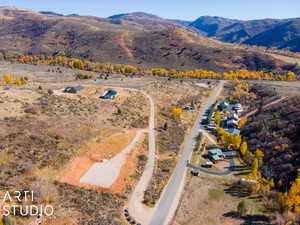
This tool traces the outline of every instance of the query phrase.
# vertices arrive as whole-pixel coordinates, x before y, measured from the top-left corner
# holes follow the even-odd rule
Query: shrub
[[[53,90],[49,89],[48,90],[48,94],[51,95],[54,93]]]
[[[10,74],[5,74],[4,76],[3,74],[3,79],[6,84],[11,84],[13,81],[13,76]]]
[[[16,78],[14,83],[17,85],[22,85],[23,83],[21,79],[20,78]]]
[[[86,72],[82,72],[75,74],[75,76],[76,80],[87,79],[95,79],[96,76],[92,73]]]
[[[249,205],[247,201],[244,200],[240,202],[237,207],[237,210],[240,216],[243,216],[247,214],[249,209]]]
[[[173,115],[180,117],[182,113],[182,109],[178,108],[174,108],[172,111]]]
[[[5,225],[16,225],[16,219],[14,217],[10,216],[6,217],[5,216],[3,220],[4,224]]]

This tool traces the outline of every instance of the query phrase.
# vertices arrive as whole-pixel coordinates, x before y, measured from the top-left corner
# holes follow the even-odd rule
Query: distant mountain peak
[[[110,19],[124,19],[132,17],[139,17],[143,18],[156,19],[161,18],[157,16],[156,15],[144,12],[131,12],[133,13],[128,13],[118,14],[108,17]]]
[[[38,13],[48,15],[61,16],[65,16],[62,14],[50,11],[41,11]]]

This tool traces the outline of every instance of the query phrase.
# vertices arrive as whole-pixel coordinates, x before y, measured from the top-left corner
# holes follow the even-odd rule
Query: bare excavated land
[[[143,90],[154,98],[156,110],[157,162],[150,186],[145,195],[145,204],[150,205],[157,200],[175,165],[186,133],[197,115],[196,111],[184,111],[180,117],[174,116],[172,112],[173,108],[180,108],[193,104],[200,108],[214,82],[202,83],[198,80],[182,81],[156,77],[147,78],[136,76],[131,78],[119,75],[112,75],[107,79],[75,80],[75,75],[78,71],[58,67],[15,64],[0,62],[0,74],[11,74],[15,77],[26,76],[30,79],[27,84],[18,86],[1,83],[0,90],[0,166],[1,170],[0,187],[1,191],[6,191],[34,189],[38,194],[37,201],[51,204],[55,206],[56,216],[43,224],[88,224],[115,225],[126,224],[123,214],[123,208],[135,185],[143,172],[147,160],[148,148],[148,140],[147,131],[149,115],[149,105],[147,99],[138,91]],[[98,182],[87,182],[82,178],[90,172],[93,167],[104,170]],[[62,93],[64,87],[81,85],[85,88],[76,94]],[[118,91],[118,96],[113,99],[102,99],[98,97],[110,89]],[[35,218],[16,217],[18,224],[29,224],[35,222]],[[131,143],[133,148],[125,150]]]

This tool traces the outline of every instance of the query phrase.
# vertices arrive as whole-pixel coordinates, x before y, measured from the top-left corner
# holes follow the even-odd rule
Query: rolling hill
[[[220,72],[236,69],[265,70],[279,70],[287,67],[286,63],[269,56],[254,52],[247,51],[236,46],[204,37],[185,25],[171,20],[166,20],[150,14],[140,13],[123,14],[106,18],[72,15],[66,16],[50,12],[39,13],[23,9],[3,7],[0,10],[0,52],[5,53],[18,53],[26,55],[61,55],[71,57],[83,58],[95,61],[137,65],[142,68],[161,67],[184,70],[189,69],[205,69]],[[293,65],[288,67],[293,69]]]

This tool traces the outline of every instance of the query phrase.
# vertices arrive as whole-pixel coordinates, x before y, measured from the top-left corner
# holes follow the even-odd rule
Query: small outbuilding
[[[64,93],[70,93],[75,94],[83,90],[85,88],[82,86],[68,86],[70,87],[66,87],[64,90]]]
[[[118,93],[116,92],[118,91],[113,90],[109,90],[106,92],[101,96],[99,97],[102,99],[112,99],[116,97]]]

